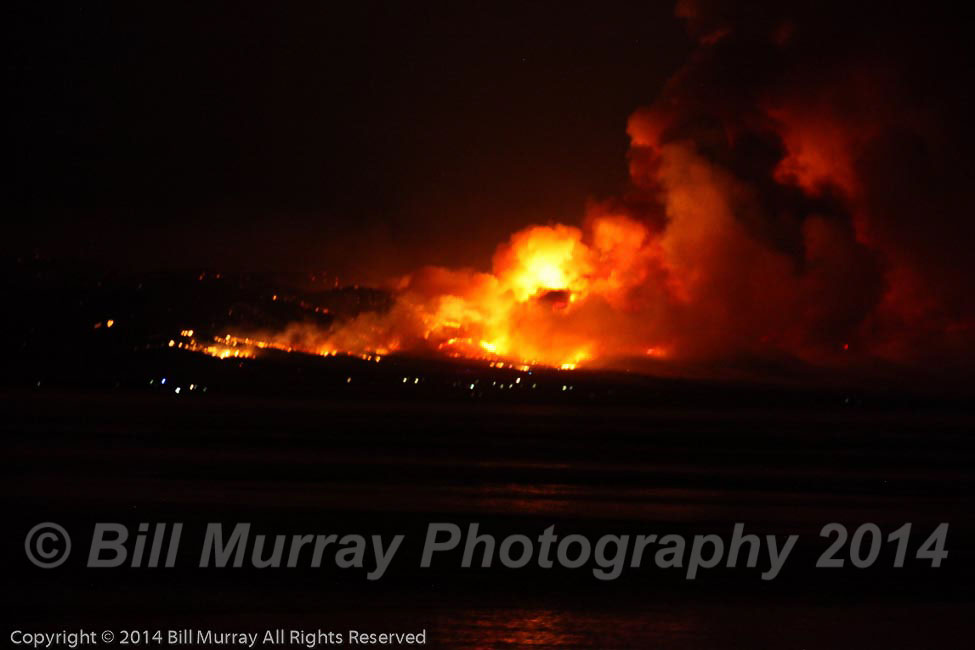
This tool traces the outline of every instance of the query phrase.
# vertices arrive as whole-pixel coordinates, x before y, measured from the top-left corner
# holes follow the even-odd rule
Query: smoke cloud
[[[973,264],[968,249],[972,234],[971,165],[964,154],[971,139],[952,66],[961,66],[951,49],[952,38],[932,39],[928,16],[865,9],[869,24],[827,4],[681,0],[675,8],[699,46],[652,105],[637,110],[628,121],[630,190],[625,196],[591,203],[582,226],[547,224],[523,229],[498,247],[490,272],[426,267],[400,280],[390,312],[363,314],[326,332],[294,329],[284,335],[317,352],[417,351],[555,365],[608,364],[635,357],[700,362],[755,358],[787,358],[827,365],[870,359],[915,363],[971,358],[975,304],[966,295]]]

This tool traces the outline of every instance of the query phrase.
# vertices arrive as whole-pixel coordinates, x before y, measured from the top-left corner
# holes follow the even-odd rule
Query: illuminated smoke
[[[383,354],[398,351],[487,358],[562,366],[616,364],[639,358],[694,362],[767,358],[834,364],[875,357],[904,362],[963,354],[970,350],[973,316],[964,281],[971,271],[971,258],[956,241],[972,231],[954,227],[959,209],[971,209],[968,187],[959,195],[959,170],[943,167],[946,121],[912,98],[912,77],[894,72],[902,62],[888,58],[902,34],[885,34],[881,20],[872,39],[863,39],[862,29],[837,26],[834,15],[818,4],[788,16],[774,3],[679,2],[677,10],[700,45],[653,105],[636,111],[629,120],[631,192],[619,199],[592,204],[583,225],[541,224],[516,232],[495,251],[491,272],[427,267],[400,280],[393,307],[387,313],[366,313],[322,331],[298,324],[273,337],[291,347],[321,353]]]

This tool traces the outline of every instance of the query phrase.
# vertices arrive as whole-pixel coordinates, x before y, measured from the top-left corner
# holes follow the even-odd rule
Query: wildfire
[[[643,267],[654,262],[653,244],[646,226],[625,216],[608,215],[596,220],[587,231],[564,225],[534,226],[516,233],[495,252],[492,273],[427,267],[402,280],[394,307],[386,315],[364,314],[323,333],[295,327],[278,338],[295,341],[304,349],[327,347],[338,352],[358,354],[383,350],[433,350],[450,357],[473,358],[522,366],[545,365],[568,370],[609,355],[639,355],[647,344],[607,339],[601,312],[611,311],[626,301],[628,293],[647,277]]]
[[[494,367],[529,368],[539,365],[568,370],[621,358],[669,358],[674,333],[665,327],[690,292],[688,282],[677,282],[668,271],[678,263],[668,257],[667,238],[631,216],[606,212],[592,214],[584,229],[560,224],[533,226],[518,232],[496,250],[490,272],[428,266],[400,280],[392,307],[384,313],[368,311],[324,329],[306,323],[294,323],[282,331],[224,335],[206,343],[196,340],[193,330],[184,330],[178,347],[222,358],[249,358],[269,349],[326,356],[351,355],[373,362],[393,352],[431,353],[449,357],[484,360]],[[664,312],[671,318],[658,318]]]
[[[366,361],[379,363],[387,352],[354,353],[327,347],[307,348],[300,345],[294,345],[275,338],[260,338],[227,334],[215,337],[210,341],[202,341],[194,337],[194,329],[185,329],[180,332],[181,339],[170,339],[167,347],[205,354],[220,359],[252,359],[258,357],[262,351],[275,350],[289,353],[294,352],[324,356],[334,356],[341,355],[354,356]]]
[[[839,77],[821,75],[821,56],[778,56],[803,45],[788,28],[736,30],[735,13],[707,18],[707,6],[681,3],[692,32],[701,26],[699,51],[665,87],[660,100],[630,115],[629,186],[623,198],[591,205],[581,226],[552,223],[522,228],[496,249],[489,270],[424,267],[397,281],[391,304],[350,317],[337,316],[329,327],[294,322],[282,331],[253,332],[200,343],[186,335],[180,345],[227,359],[271,349],[326,355],[346,354],[374,360],[399,352],[485,360],[496,367],[548,366],[565,370],[637,359],[654,364],[796,359],[817,364],[850,364],[854,356],[877,356],[906,362],[935,347],[949,360],[971,349],[972,311],[966,284],[958,282],[971,258],[952,222],[929,240],[911,225],[920,213],[930,220],[952,214],[949,203],[937,203],[946,192],[930,190],[919,201],[904,193],[887,196],[932,161],[898,157],[940,141],[913,110],[901,115],[888,90],[888,76],[867,60]],[[939,176],[953,169],[930,168],[923,187],[947,189]],[[809,63],[816,71],[808,88],[796,83]],[[725,67],[748,61],[748,70],[729,75]],[[942,238],[954,256],[942,258],[937,245]],[[757,59],[777,63],[769,69],[753,66]],[[892,147],[908,133],[910,146]],[[332,312],[301,302],[319,314]]]
[[[200,341],[194,338],[194,329],[185,329],[180,332],[181,340],[171,339],[167,347],[201,353],[221,359],[247,359],[256,357],[256,350],[269,347],[269,342],[261,341],[252,341],[228,335],[224,337],[217,337],[211,342]]]
[[[646,278],[645,266],[654,263],[653,243],[646,226],[625,216],[607,215],[595,220],[587,230],[564,225],[537,225],[516,233],[495,252],[492,273],[429,267],[401,279],[393,307],[386,313],[366,312],[324,330],[298,322],[281,331],[222,335],[209,342],[196,339],[194,329],[182,330],[179,342],[172,340],[170,346],[221,358],[251,358],[268,349],[326,356],[349,355],[376,362],[394,352],[433,353],[449,357],[483,360],[498,368],[508,367],[526,370],[539,364],[569,371],[612,354],[638,356],[648,347],[645,341],[606,338],[605,314],[616,310],[627,300],[627,294]]]

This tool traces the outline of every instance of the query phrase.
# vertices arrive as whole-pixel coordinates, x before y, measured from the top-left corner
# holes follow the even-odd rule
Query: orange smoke
[[[938,118],[889,100],[908,96],[886,64],[866,56],[848,62],[858,51],[858,40],[841,49],[807,31],[822,17],[816,12],[793,20],[769,10],[767,19],[753,25],[754,13],[738,13],[736,2],[685,0],[678,7],[701,44],[686,66],[671,80],[656,103],[630,116],[630,192],[623,198],[591,206],[582,227],[560,224],[536,225],[518,231],[495,250],[491,271],[423,267],[399,281],[390,311],[364,313],[324,330],[298,324],[270,337],[276,346],[325,354],[381,355],[402,351],[556,366],[606,365],[641,357],[677,362],[794,359],[817,364],[847,364],[853,357],[913,361],[942,345],[942,358],[970,349],[975,316],[960,278],[972,260],[950,217],[957,196],[971,196],[950,166],[938,166],[934,153],[947,140],[937,131]]]
[[[609,204],[591,206],[583,228],[561,224],[535,225],[516,232],[495,251],[491,272],[426,266],[398,281],[393,307],[386,313],[367,312],[324,330],[298,323],[268,337],[271,346],[323,354],[385,355],[394,352],[423,353],[567,368],[614,365],[639,358],[675,362],[726,361],[745,358],[795,358],[814,363],[845,363],[854,352],[904,359],[904,348],[892,345],[883,332],[870,331],[887,309],[905,310],[904,281],[885,291],[876,250],[869,248],[856,212],[849,221],[812,211],[794,223],[797,253],[775,245],[767,236],[768,209],[754,186],[705,154],[694,139],[665,139],[659,120],[667,118],[652,110],[636,112],[628,124],[633,146],[632,184],[653,193],[659,214],[644,220]],[[849,150],[835,125],[823,131],[836,139],[813,138],[821,122],[792,125],[783,111],[769,117],[782,128],[785,155],[767,172],[778,186],[814,198],[834,187],[856,205],[857,187]],[[905,272],[898,266],[888,270],[887,280],[900,278]]]
[[[654,181],[659,184],[666,221],[661,229],[605,206],[593,206],[583,228],[558,224],[533,226],[518,232],[496,250],[491,273],[433,267],[424,268],[400,280],[393,308],[385,314],[368,312],[324,331],[297,325],[275,338],[290,347],[319,353],[382,354],[398,351],[422,352],[569,368],[581,365],[610,365],[628,359],[702,360],[741,355],[812,355],[804,333],[809,324],[831,317],[829,287],[848,267],[834,268],[833,252],[846,246],[844,234],[825,221],[810,220],[806,227],[808,267],[804,274],[788,255],[774,251],[752,237],[734,215],[740,201],[747,200],[747,188],[684,145],[660,146]]]

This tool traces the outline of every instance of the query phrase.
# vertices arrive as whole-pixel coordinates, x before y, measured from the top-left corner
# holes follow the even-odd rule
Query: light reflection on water
[[[681,620],[655,612],[636,614],[562,612],[551,609],[499,608],[500,609],[462,611],[448,621],[443,621],[440,641],[447,647],[458,647],[479,649],[504,648],[562,649],[604,647],[609,648],[635,647],[634,644],[651,644],[644,647],[665,643],[671,648],[674,642],[695,636],[692,620]]]
[[[875,603],[813,604],[799,600],[753,602],[730,595],[722,602],[680,603],[633,609],[607,607],[601,611],[549,608],[495,608],[447,610],[431,627],[431,647],[468,649],[519,648],[562,650],[588,648],[629,650],[660,649],[675,650],[788,648],[815,649],[877,648],[915,650],[922,648],[965,648],[975,628],[972,615],[975,610],[970,603]]]

